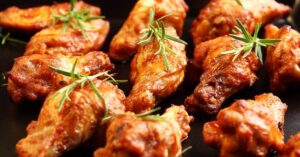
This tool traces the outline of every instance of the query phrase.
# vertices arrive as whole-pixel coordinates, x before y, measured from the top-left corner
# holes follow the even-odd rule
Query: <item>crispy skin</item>
[[[60,53],[65,55],[74,56],[83,55],[91,51],[95,51],[100,49],[104,42],[109,31],[109,22],[99,19],[97,20],[93,20],[89,22],[85,23],[86,31],[86,38],[79,30],[75,30],[69,27],[67,28],[65,32],[62,32],[63,24],[57,25],[44,29],[33,36],[27,45],[24,55],[41,54],[51,54]]]
[[[134,84],[131,91],[125,102],[127,110],[139,113],[150,110],[160,101],[175,92],[178,87],[183,81],[185,69],[187,62],[186,54],[185,49],[185,45],[172,41],[166,40],[165,43],[167,45],[175,51],[177,55],[167,52],[167,57],[170,64],[170,71],[167,71],[166,67],[164,63],[161,55],[155,53],[159,48],[158,42],[155,40],[145,45],[139,46],[138,52],[134,57],[131,62],[130,81]],[[166,26],[166,33],[170,35],[178,37],[174,28],[170,26]]]
[[[54,20],[52,16],[53,15],[61,15],[65,12],[69,11],[70,9],[70,4],[68,3],[60,3],[49,6],[45,6],[47,5],[32,8],[24,9],[19,8],[15,6],[10,7],[5,10],[0,12],[0,26],[8,29],[21,31],[28,32],[28,31],[33,32],[39,31],[52,25],[53,25]],[[83,2],[84,1],[80,1],[76,3],[74,10],[78,11],[79,10],[90,10],[92,15],[100,15],[100,8],[93,6]]]
[[[300,61],[300,56],[299,52],[300,44],[300,34],[289,26],[285,26],[280,29],[273,25],[267,25],[265,33],[266,38],[277,38],[283,41],[276,43],[274,47],[268,47],[267,50],[266,64],[266,68],[270,81],[270,87],[271,91],[277,93],[284,92],[291,87],[296,88],[294,87],[299,87],[300,79],[300,67],[299,69]]]
[[[242,7],[234,0],[211,0],[200,12],[197,18],[193,22],[192,27],[190,31],[195,45],[199,44],[201,42],[216,38],[216,37],[229,34],[236,25],[236,19],[239,19],[250,33],[253,32],[257,23],[266,23],[275,19],[281,18],[283,16],[288,14],[291,10],[288,6],[278,3],[274,0],[241,0],[243,7]]]
[[[105,102],[98,98],[89,85],[86,85],[82,90],[80,87],[70,94],[71,100],[64,103],[62,109],[58,112],[58,106],[61,95],[57,98],[52,98],[49,96],[46,100],[43,106],[37,121],[34,121],[28,125],[27,130],[28,134],[26,138],[22,139],[17,143],[16,148],[17,154],[21,157],[56,157],[60,156],[65,152],[87,141],[95,131],[103,116],[105,111],[105,106],[108,107],[110,116],[123,113],[125,109],[124,105],[122,103],[125,97],[123,92],[115,86],[108,82],[99,80],[95,80],[94,82],[100,93],[104,96]]]
[[[173,15],[168,17],[163,20],[165,24],[172,25],[176,30],[179,35],[181,35],[183,27],[184,21],[188,7],[183,0],[139,0],[134,7],[129,16],[118,33],[114,36],[110,45],[109,56],[116,60],[124,60],[132,55],[137,52],[137,44],[140,40],[140,31],[147,27],[149,19],[149,12],[150,8],[154,8],[156,14],[155,18],[159,18],[168,14],[172,14]]]
[[[17,58],[12,69],[8,75],[8,91],[11,95],[14,102],[19,103],[25,100],[43,100],[50,92],[58,89],[70,83],[71,79],[70,78],[57,73],[51,70],[49,66],[55,67],[62,70],[71,71],[73,65],[76,59],[78,60],[76,67],[76,73],[87,74],[93,75],[102,71],[106,71],[111,70],[113,66],[109,59],[108,55],[104,53],[100,52],[90,52],[84,56],[78,57],[70,57],[59,54],[52,55],[42,54],[36,54],[28,56],[24,56]]]
[[[107,130],[106,135],[107,142],[105,148],[100,148],[94,152],[94,157],[155,157],[175,157],[181,153],[181,140],[187,137],[190,130],[189,124],[191,120],[191,117],[189,117],[183,106],[173,106],[168,108],[165,114],[161,115],[168,120],[166,121],[159,121],[145,120],[141,118],[136,117],[133,113],[127,113],[123,115],[119,115],[112,119],[109,125]]]
[[[200,78],[200,83],[195,89],[193,94],[185,99],[185,105],[188,111],[192,113],[198,112],[201,109],[210,114],[214,114],[218,112],[222,104],[227,98],[236,93],[245,87],[250,86],[254,83],[257,78],[255,74],[257,71],[260,65],[259,61],[255,54],[251,52],[250,55],[245,58],[243,58],[241,54],[234,62],[233,60],[234,54],[227,55],[221,54],[223,52],[227,50],[231,50],[233,44],[236,48],[241,46],[241,42],[235,40],[228,36],[224,36],[198,44],[195,49],[194,54],[194,63],[204,71],[204,72]]]
[[[217,120],[211,122],[205,123],[203,130],[203,137],[205,143],[220,150],[220,157],[237,157],[250,156],[265,157],[267,154],[270,148],[277,150],[283,146],[284,142],[283,128],[284,122],[284,116],[287,109],[287,104],[282,103],[280,99],[272,94],[262,94],[255,97],[255,100],[238,100],[229,107],[221,110],[217,116]]]
[[[300,134],[298,131],[298,133],[290,138],[284,146],[282,151],[280,152],[279,157],[299,157],[300,155]]]

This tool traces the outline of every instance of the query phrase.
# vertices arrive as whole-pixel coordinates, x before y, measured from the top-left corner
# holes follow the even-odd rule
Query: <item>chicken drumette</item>
[[[222,110],[219,113],[216,121],[205,123],[203,130],[203,135],[205,143],[220,150],[220,156],[223,157],[244,157],[242,156],[262,157],[266,156],[270,148],[274,150],[279,150],[283,146],[284,142],[283,128],[284,122],[284,116],[287,109],[287,105],[281,102],[279,98],[271,94],[263,94],[255,97],[255,100],[238,100],[229,107]]]
[[[273,25],[267,25],[265,33],[267,38],[276,38],[281,39],[282,42],[276,43],[274,47],[268,47],[267,51],[266,62],[266,68],[270,81],[270,90],[277,93],[286,91],[289,87],[299,87],[300,79],[300,55],[299,51],[300,45],[300,34],[289,26],[284,26],[280,29]]]
[[[284,146],[280,153],[279,152],[279,157],[299,157],[300,155],[300,134],[298,131],[298,133],[290,138]]]
[[[70,10],[70,4],[68,3],[60,3],[50,6],[43,6],[25,9],[21,9],[17,7],[14,6],[0,12],[0,26],[4,27],[5,28],[20,31],[30,31],[35,32],[53,25],[54,20],[53,16],[56,15],[58,16],[64,14]],[[100,14],[100,10],[98,7],[92,6],[83,2],[84,1],[77,2],[74,8],[75,11],[82,10],[90,10],[90,13],[95,16]]]
[[[232,46],[237,47],[241,46],[242,42],[236,40],[228,36],[218,37],[218,38],[201,43],[196,46],[194,53],[194,61],[195,65],[202,69],[204,72],[200,78],[200,84],[195,88],[194,93],[185,100],[185,105],[188,111],[193,113],[198,112],[202,109],[207,113],[212,114],[216,113],[220,108],[223,102],[229,97],[233,94],[239,91],[245,87],[250,86],[254,83],[257,78],[255,74],[257,71],[260,65],[258,57],[254,53],[250,53],[250,55],[244,58],[241,55],[233,61],[234,54],[222,54],[222,52],[232,49]]]
[[[172,25],[176,30],[179,35],[181,35],[185,17],[186,17],[186,13],[188,9],[188,7],[183,0],[139,0],[136,4],[132,11],[120,30],[114,37],[110,45],[109,56],[116,60],[124,60],[132,55],[137,52],[137,44],[140,40],[140,33],[143,29],[147,28],[149,19],[149,11],[152,7],[155,11],[155,18],[159,18],[166,15],[171,14],[171,16],[166,17],[163,21],[167,24]]]
[[[27,138],[22,139],[17,143],[16,148],[17,154],[22,157],[56,157],[60,156],[65,152],[85,142],[93,135],[100,123],[104,114],[106,107],[110,115],[116,115],[124,112],[125,108],[122,102],[125,98],[124,93],[119,89],[117,87],[106,81],[94,80],[94,83],[99,92],[104,98],[104,100],[98,98],[91,87],[87,84],[84,88],[79,87],[69,95],[70,100],[65,102],[59,111],[58,107],[61,97],[64,95],[59,95],[55,97],[49,96],[44,103],[37,121],[31,122],[27,128]]]
[[[257,23],[265,23],[274,19],[277,19],[289,13],[291,9],[289,7],[282,4],[278,3],[274,0],[240,0],[242,6],[238,4],[237,0],[211,0],[200,12],[197,18],[193,22],[191,30],[191,34],[195,45],[199,44],[201,42],[216,38],[216,37],[229,34],[236,25],[236,19],[239,19],[249,32],[252,33],[254,30]]]
[[[164,120],[150,120],[146,118],[140,118],[136,117],[133,113],[128,113],[114,117],[110,120],[108,128],[106,132],[106,138],[107,140],[105,148],[100,148],[94,152],[94,157],[155,157],[177,157],[181,152],[181,141],[186,138],[190,130],[189,124],[192,118],[188,115],[183,106],[172,106],[160,117]]]
[[[59,54],[50,55],[44,54],[36,54],[28,56],[24,56],[17,58],[14,65],[12,69],[8,74],[8,91],[12,97],[13,100],[18,103],[24,100],[43,100],[50,92],[58,89],[70,83],[71,78],[62,75],[55,72],[48,67],[51,66],[56,68],[67,71],[71,71],[73,65],[76,59],[78,60],[75,71],[76,73],[85,74],[89,74],[93,75],[102,71],[106,71],[111,70],[113,66],[109,59],[108,55],[104,53],[100,52],[90,52],[84,56],[78,57],[72,57],[66,56]]]

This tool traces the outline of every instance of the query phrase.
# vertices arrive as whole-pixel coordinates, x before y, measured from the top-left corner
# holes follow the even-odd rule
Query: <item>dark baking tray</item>
[[[15,151],[15,145],[18,140],[26,136],[26,126],[33,120],[37,119],[42,102],[29,102],[22,104],[14,104],[11,100],[6,90],[6,87],[0,87],[0,157],[11,157],[16,156]],[[102,50],[107,52],[110,41],[112,37],[119,29],[137,0],[85,0],[89,3],[101,7],[103,13],[110,22],[111,26],[111,30],[105,45]],[[218,156],[218,152],[203,143],[202,134],[202,127],[205,122],[215,119],[215,116],[199,115],[195,117],[195,121],[191,124],[192,128],[188,139],[183,142],[183,148],[191,145],[194,147],[183,155],[186,157],[205,157]],[[299,131],[300,131],[300,103],[300,90],[290,91],[280,96],[283,102],[288,103],[288,110],[285,119],[285,124],[284,128],[285,132],[285,139]],[[10,70],[13,64],[15,58],[22,55],[24,51],[24,46],[11,43],[7,43],[6,45],[0,47],[0,73],[4,73]],[[254,96],[268,91],[268,81],[262,68],[258,74],[259,80],[251,87],[245,89],[232,97],[224,103],[223,108],[231,104],[235,99],[246,98],[253,98]],[[186,0],[186,1],[190,8],[184,30],[183,39],[189,43],[187,50],[187,55],[191,58],[193,50],[193,45],[189,34],[189,30],[192,21],[197,15],[199,11],[209,0]],[[43,4],[51,4],[55,1],[47,0],[0,0],[0,10],[2,10],[13,5],[19,6],[24,8],[42,5]],[[160,104],[164,109],[172,104],[182,104],[185,97],[189,95],[193,90],[194,86],[185,84],[172,96]],[[115,62],[117,75],[116,77],[122,79],[127,79],[129,72],[129,61],[122,63]],[[68,152],[65,156],[71,157],[80,156],[92,156],[92,151],[88,149],[79,148]],[[120,85],[120,87],[127,95],[129,92],[131,87],[130,83]],[[18,33],[13,35],[24,40],[28,41],[31,35]],[[280,0],[281,2],[292,6],[294,0]],[[278,24],[283,24],[285,23],[282,19]],[[56,2],[62,2],[57,0]]]

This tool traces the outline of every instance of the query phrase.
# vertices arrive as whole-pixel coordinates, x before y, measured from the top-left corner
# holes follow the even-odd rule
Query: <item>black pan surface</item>
[[[6,87],[0,86],[0,157],[11,157],[16,156],[15,149],[15,145],[18,140],[26,136],[26,126],[33,120],[37,119],[42,103],[43,102],[29,102],[22,104],[14,104],[11,100],[6,90]],[[111,30],[105,45],[102,50],[107,52],[110,41],[112,37],[119,29],[137,0],[85,0],[89,3],[101,7],[103,13],[110,22],[111,24]],[[203,143],[202,134],[202,127],[205,122],[215,119],[215,116],[199,115],[195,117],[195,121],[191,124],[192,128],[188,139],[183,142],[183,148],[190,146],[194,147],[183,155],[186,157],[207,157],[218,156],[218,152]],[[288,106],[288,110],[285,119],[285,124],[284,128],[285,132],[285,139],[286,139],[300,130],[300,102],[300,91],[294,90],[279,96]],[[4,45],[0,45],[0,73],[5,73],[10,70],[16,57],[21,56],[24,52],[24,46],[11,43],[8,43]],[[262,68],[258,74],[259,80],[251,87],[245,89],[232,97],[224,103],[223,107],[230,105],[234,100],[244,98],[242,99],[252,98],[256,95],[266,92],[269,92],[268,87],[268,81]],[[191,58],[193,51],[193,45],[189,33],[189,29],[191,25],[192,19],[196,17],[199,11],[209,0],[186,0],[190,8],[189,14],[185,24],[183,39],[189,43],[187,50],[187,55]],[[10,6],[15,5],[24,8],[42,5],[43,4],[51,4],[55,1],[49,0],[0,0],[0,11]],[[179,105],[183,103],[184,98],[193,92],[194,86],[183,85],[175,94],[160,104],[164,109],[172,104],[176,104]],[[116,78],[121,79],[128,79],[129,69],[129,61],[122,63],[115,62],[117,75]],[[82,156],[92,156],[92,150],[84,148],[79,148],[69,152],[65,156],[69,157]],[[19,34],[13,34],[14,37],[28,41],[31,35],[17,33]],[[123,89],[126,94],[128,94],[131,88],[130,83],[120,84],[120,88]],[[281,2],[292,6],[295,0],[280,0]],[[285,24],[285,20],[281,20],[278,24]],[[5,82],[1,78],[1,84]],[[55,2],[62,2],[58,0]]]

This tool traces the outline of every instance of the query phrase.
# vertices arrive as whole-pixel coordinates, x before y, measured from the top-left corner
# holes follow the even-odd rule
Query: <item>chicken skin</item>
[[[284,116],[287,109],[287,104],[282,103],[280,99],[272,94],[262,94],[255,97],[255,100],[238,100],[229,107],[222,110],[218,113],[216,121],[209,122],[204,124],[203,133],[204,142],[207,144],[220,150],[220,157],[242,157],[246,156],[257,157],[265,157],[267,154],[269,149],[278,150],[284,145],[284,135],[283,130],[284,120]]]
[[[272,20],[281,18],[283,16],[288,14],[291,10],[289,7],[279,3],[274,0],[240,0],[242,6],[238,4],[236,0],[211,0],[200,12],[197,18],[193,21],[191,30],[190,31],[195,45],[208,40],[213,39],[220,36],[228,35],[231,31],[236,25],[236,19],[240,20],[247,30],[248,32],[253,33],[255,29],[256,23],[266,23]]]
[[[91,51],[95,51],[99,50],[102,46],[104,42],[109,31],[109,22],[101,19],[98,19],[87,22],[83,24],[86,29],[85,31],[86,37],[78,30],[73,29],[69,27],[64,31],[61,30],[65,27],[61,24],[49,27],[35,34],[30,40],[26,47],[26,51],[25,51],[24,55],[41,54],[51,54],[60,53],[65,55],[74,56],[83,55]]]
[[[127,113],[122,115],[118,115],[112,119],[110,123],[106,132],[106,136],[107,142],[105,148],[100,148],[94,152],[94,157],[177,157],[181,152],[181,141],[186,138],[190,130],[189,124],[192,118],[188,115],[183,106],[172,106],[161,116],[165,120],[149,120],[141,118],[136,117],[133,113]]]
[[[61,98],[64,95],[59,95],[53,98],[51,95],[46,99],[40,113],[37,121],[31,122],[27,128],[27,137],[19,141],[16,146],[16,152],[21,157],[56,157],[60,156],[65,152],[85,142],[93,135],[101,121],[105,111],[105,107],[107,107],[109,114],[112,115],[120,114],[124,112],[125,108],[122,102],[125,97],[124,93],[116,86],[106,81],[94,80],[94,83],[99,92],[104,97],[104,101],[97,96],[88,84],[82,88],[79,87],[70,94],[70,101],[66,101],[62,106],[61,110],[58,110],[58,106]]]
[[[274,38],[281,39],[282,42],[276,43],[274,47],[268,47],[267,50],[266,63],[265,61],[266,66],[266,70],[268,74],[270,81],[270,88],[272,92],[278,93],[283,92],[292,87],[299,87],[300,79],[300,67],[299,69],[300,57],[299,51],[300,45],[300,34],[289,26],[284,26],[280,29],[273,25],[267,25],[265,33],[266,38]]]
[[[25,9],[21,9],[17,7],[14,6],[6,9],[6,10],[0,12],[0,26],[8,29],[27,32],[29,31],[32,32],[36,32],[53,25],[54,21],[53,15],[62,15],[70,10],[70,4],[68,3],[60,3],[49,6],[43,6]],[[80,2],[77,2],[74,8],[75,11],[84,10],[90,10],[90,14],[93,15],[100,15],[100,9],[97,7],[87,4],[82,1],[78,1]]]
[[[67,71],[71,71],[73,65],[76,59],[78,60],[76,66],[75,72],[82,74],[88,74],[92,75],[98,73],[102,71],[106,71],[111,70],[113,66],[109,59],[108,55],[104,53],[100,52],[90,52],[84,56],[78,57],[72,57],[66,56],[59,54],[50,55],[44,54],[36,54],[28,56],[23,56],[16,59],[14,65],[12,69],[8,74],[8,90],[14,102],[19,103],[25,100],[42,100],[52,91],[59,89],[68,84],[72,81],[71,78],[57,73],[50,69],[49,66],[51,66],[63,70]]]
[[[175,92],[178,87],[183,81],[184,77],[185,69],[187,62],[185,47],[185,45],[173,41],[167,40],[164,41],[165,44],[176,52],[176,54],[166,53],[167,58],[170,66],[170,71],[167,70],[161,55],[155,53],[159,48],[159,44],[155,39],[149,43],[145,45],[139,45],[137,54],[134,57],[131,62],[130,81],[134,84],[131,91],[125,102],[126,108],[129,112],[130,111],[137,113],[141,113],[152,109],[158,103],[162,100],[170,95]],[[176,30],[171,26],[166,26],[165,30],[166,34],[179,38],[176,34]]]
[[[218,38],[201,43],[196,46],[194,53],[194,61],[195,65],[202,69],[204,72],[200,78],[200,82],[196,88],[191,96],[187,97],[184,104],[189,112],[194,113],[199,112],[201,109],[205,112],[209,114],[213,114],[217,113],[221,106],[224,101],[230,96],[248,86],[250,86],[255,82],[257,78],[255,74],[260,66],[259,59],[255,54],[251,52],[250,55],[244,58],[241,55],[233,61],[234,54],[220,54],[223,52],[232,49],[232,46],[239,47],[241,46],[242,42],[236,40],[228,36],[218,37]]]
[[[184,23],[184,21],[188,7],[183,0],[139,0],[131,12],[129,16],[119,31],[113,38],[110,45],[109,56],[114,59],[120,61],[126,59],[132,55],[137,52],[137,44],[140,40],[140,32],[148,26],[149,18],[149,12],[152,7],[155,11],[155,18],[159,18],[168,14],[172,14],[172,16],[169,16],[164,19],[163,20],[165,24],[172,25],[180,36],[182,34],[182,30]]]
[[[282,151],[280,152],[279,157],[299,157],[300,155],[300,134],[298,131],[298,133],[290,138],[284,146]]]

